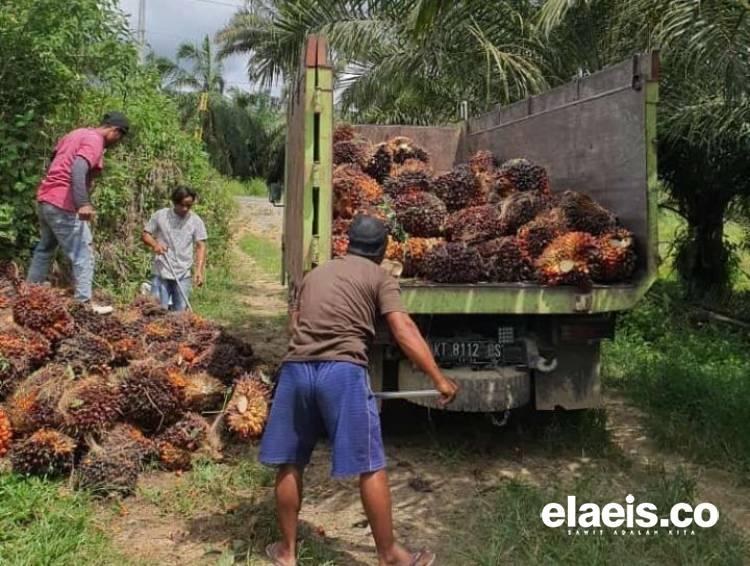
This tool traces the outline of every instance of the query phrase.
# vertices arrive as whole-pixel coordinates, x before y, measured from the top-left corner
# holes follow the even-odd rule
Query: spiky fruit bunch
[[[532,220],[549,206],[549,200],[537,193],[529,192],[516,192],[511,194],[502,201],[500,205],[500,216],[506,235],[514,235],[520,227]]]
[[[6,411],[14,430],[18,434],[28,434],[44,427],[56,427],[60,425],[60,415],[57,410],[58,403],[64,392],[73,381],[74,375],[69,369],[55,364],[50,364],[41,368],[18,385],[6,402]]]
[[[370,156],[370,151],[367,143],[363,139],[354,138],[350,140],[341,141],[333,143],[333,165],[349,164],[361,168],[366,166]]]
[[[534,192],[544,195],[548,195],[550,191],[549,178],[547,172],[543,167],[523,158],[516,158],[504,162],[498,169],[498,189],[503,192],[510,193],[518,191],[523,192]]]
[[[432,186],[435,193],[446,205],[449,212],[451,212],[471,206],[479,206],[487,203],[486,197],[479,186],[473,173],[468,165],[463,164],[456,167],[451,171],[445,174],[438,176],[433,182]]]
[[[348,251],[349,241],[348,236],[344,235],[334,235],[332,239],[332,249],[331,251],[332,257],[341,257],[346,255]]]
[[[170,381],[166,366],[147,360],[132,364],[124,371],[120,383],[120,389],[122,396],[122,409],[125,416],[130,420],[148,430],[157,430],[174,422],[179,418],[183,405],[180,389]]]
[[[590,234],[582,232],[570,232],[557,238],[550,243],[536,262],[537,276],[540,282],[547,285],[574,285],[583,289],[591,288],[591,263],[595,257],[596,249],[595,239]]]
[[[477,250],[483,258],[486,276],[490,281],[507,282],[515,282],[527,280],[531,277],[531,264],[520,248],[517,238],[513,236],[507,236],[481,243],[477,246]]]
[[[6,325],[0,326],[0,399],[5,397],[12,389],[16,383],[31,371],[43,363],[45,359],[49,357],[51,353],[50,343],[39,333],[17,326],[11,322]]]
[[[54,358],[55,362],[70,366],[77,375],[88,373],[107,374],[114,359],[114,353],[112,348],[106,340],[90,333],[82,330],[72,337],[61,340]]]
[[[11,307],[17,296],[17,289],[20,285],[22,280],[19,268],[14,262],[6,261],[0,262],[0,309],[5,309]]]
[[[635,250],[635,238],[631,232],[623,228],[618,228],[610,232],[605,233],[596,238],[596,258],[592,265],[593,280],[600,282],[615,282],[624,281],[630,278],[635,270],[637,257]]]
[[[124,458],[137,464],[139,468],[158,457],[158,449],[156,443],[152,440],[148,438],[137,428],[132,425],[124,423],[120,423],[104,434],[102,439],[101,448],[113,456]]]
[[[429,190],[432,182],[432,174],[431,170],[427,164],[419,160],[411,159],[402,164],[394,166],[389,177],[385,179],[383,186],[386,193],[393,198],[416,191],[425,191]]]
[[[439,236],[442,232],[443,226],[447,216],[446,206],[440,199],[431,193],[425,192],[413,192],[398,197],[393,203],[393,208],[400,224],[408,234],[418,237],[432,237]]]
[[[195,413],[186,413],[180,420],[170,427],[158,437],[157,442],[170,444],[175,447],[192,452],[198,450],[207,437],[209,429],[209,424],[203,417]]]
[[[123,365],[130,361],[141,358],[144,354],[144,346],[142,341],[136,338],[129,337],[110,342],[114,356],[113,363]]]
[[[403,263],[404,259],[404,244],[396,240],[389,235],[384,259],[401,263]]]
[[[469,165],[473,173],[476,174],[482,172],[486,173],[494,171],[497,167],[497,162],[494,155],[489,150],[479,150],[469,159]]]
[[[393,156],[393,163],[400,164],[410,160],[417,160],[425,162],[429,162],[429,155],[424,149],[416,144],[408,137],[399,136],[387,141]]]
[[[403,277],[412,277],[424,275],[424,264],[427,253],[436,246],[444,243],[445,241],[439,238],[415,238],[409,237],[403,245],[404,249],[404,264]]]
[[[393,163],[393,154],[391,149],[387,143],[382,143],[375,146],[369,159],[364,169],[366,173],[376,180],[381,185],[390,174]]]
[[[445,223],[445,230],[446,238],[451,241],[469,244],[485,241],[499,237],[503,232],[503,226],[498,208],[492,204],[460,210],[449,215]]]
[[[18,473],[33,475],[48,475],[52,476],[67,473],[72,469],[76,447],[76,443],[74,439],[62,433],[52,429],[41,429],[26,439],[15,444],[9,454],[13,470]]]
[[[111,427],[121,414],[122,397],[118,388],[115,384],[102,377],[91,377],[79,381],[67,389],[60,399],[58,406],[58,411],[62,418],[63,429],[75,437],[88,432],[97,433]]]
[[[336,168],[333,175],[333,212],[335,218],[352,218],[356,212],[364,207],[377,205],[383,202],[383,192],[378,183],[355,167],[350,165],[344,165]]]
[[[199,355],[191,366],[192,369],[205,371],[223,381],[227,384],[243,373],[245,369],[253,365],[253,351],[250,345],[237,337],[227,333],[222,333],[212,345]]]
[[[333,236],[343,236],[347,235],[353,219],[343,218],[337,218],[333,220],[332,231]]]
[[[615,229],[617,220],[615,215],[597,203],[590,196],[574,191],[566,191],[556,197],[556,206],[561,210],[570,229],[576,231],[587,232],[596,236]]]
[[[13,316],[15,321],[22,326],[40,332],[51,340],[57,340],[75,334],[75,325],[73,319],[66,309],[62,298],[59,293],[47,287],[36,285],[24,285],[13,307]]]
[[[4,457],[10,448],[13,437],[12,425],[8,417],[2,408],[0,408],[0,457]]]
[[[76,483],[79,488],[87,490],[97,497],[109,497],[113,496],[124,497],[132,494],[135,490],[139,474],[139,466],[134,462],[120,456],[114,456],[102,450],[89,453],[82,461],[76,472]]]
[[[185,376],[186,385],[183,391],[183,395],[185,402],[185,407],[190,410],[199,411],[205,411],[214,409],[220,407],[225,395],[227,388],[221,381],[205,372],[195,372]]]
[[[343,123],[336,126],[333,133],[333,143],[336,143],[344,141],[349,141],[355,138],[356,133],[354,128],[351,124]]]
[[[452,242],[436,246],[426,254],[424,265],[425,278],[436,282],[449,283],[472,283],[480,281],[483,277],[484,271],[483,260],[475,248],[464,245],[466,244]]]
[[[241,440],[257,440],[261,436],[268,418],[271,389],[257,375],[247,374],[237,380],[231,397],[226,410],[226,420],[228,429],[238,436]]]
[[[568,231],[568,229],[560,212],[559,209],[552,209],[544,212],[531,221],[523,225],[517,232],[518,244],[523,253],[532,261],[538,258],[544,250],[554,239]]]
[[[192,469],[192,457],[191,452],[174,446],[168,443],[158,443],[159,455],[159,462],[164,469],[171,471],[186,471]]]

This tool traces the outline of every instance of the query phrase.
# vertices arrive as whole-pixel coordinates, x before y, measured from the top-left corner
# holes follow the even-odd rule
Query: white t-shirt
[[[166,254],[174,273],[170,269],[165,258],[160,255],[155,256],[152,273],[164,279],[180,279],[189,276],[193,264],[194,246],[195,241],[204,241],[208,238],[203,220],[196,214],[190,211],[183,218],[176,214],[172,208],[164,208],[154,213],[145,226],[145,231],[149,233],[161,244],[166,246],[168,250]]]

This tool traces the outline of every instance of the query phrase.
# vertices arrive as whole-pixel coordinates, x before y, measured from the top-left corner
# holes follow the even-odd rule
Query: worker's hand
[[[440,393],[441,395],[438,401],[438,404],[443,407],[447,405],[453,401],[458,393],[459,387],[457,383],[453,380],[444,376],[440,376],[442,378],[435,383],[436,388]]]
[[[196,286],[198,287],[202,287],[205,281],[205,276],[203,270],[199,270],[195,273],[194,277],[194,281]]]
[[[96,213],[96,212],[93,206],[89,204],[87,204],[80,207],[77,212],[79,219],[83,221],[89,221],[93,219]]]
[[[161,255],[165,254],[168,250],[167,246],[163,244],[159,243],[156,243],[156,245],[151,247],[156,255]]]

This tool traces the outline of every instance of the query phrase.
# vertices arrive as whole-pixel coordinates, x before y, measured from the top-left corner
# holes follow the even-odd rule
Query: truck
[[[463,114],[455,124],[428,126],[360,124],[353,127],[373,144],[403,135],[427,150],[436,174],[448,171],[480,149],[490,150],[500,161],[522,156],[546,167],[553,192],[572,189],[585,193],[612,211],[634,235],[639,259],[633,279],[623,284],[596,285],[585,291],[569,286],[550,287],[532,282],[510,283],[443,284],[414,279],[401,279],[402,300],[425,336],[445,374],[460,383],[461,392],[449,411],[498,412],[529,405],[538,410],[579,410],[600,405],[600,351],[602,340],[614,338],[616,315],[633,308],[655,280],[658,266],[657,229],[657,167],[656,136],[659,66],[658,52],[641,54],[538,95],[473,116]],[[306,273],[331,258],[334,97],[334,80],[325,37],[313,35],[307,39],[298,76],[289,95],[285,179],[283,192],[284,222],[282,243],[283,279],[292,298]],[[369,352],[373,391],[413,391],[429,389],[430,380],[413,366],[393,344],[386,329],[381,328]],[[409,401],[428,407],[436,407],[435,398],[414,395]]]

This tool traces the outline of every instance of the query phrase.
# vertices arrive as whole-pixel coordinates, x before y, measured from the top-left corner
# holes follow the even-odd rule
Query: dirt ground
[[[524,433],[524,417],[513,418],[507,427],[498,428],[482,417],[464,416],[432,418],[428,412],[394,404],[383,412],[384,433],[394,500],[396,527],[400,538],[414,546],[432,548],[441,555],[450,557],[453,542],[460,533],[460,524],[473,513],[472,498],[514,477],[543,486],[580,477],[591,467],[602,467],[602,457],[593,457],[584,449],[561,451],[548,449],[543,440]],[[165,511],[143,493],[167,492],[185,481],[185,477],[161,473],[145,477],[141,483],[141,494],[126,501],[116,512],[102,513],[106,529],[114,534],[117,545],[137,562],[170,565],[226,563],[221,552],[242,548],[251,534],[270,527],[265,524],[272,521],[270,488],[253,498],[239,497],[226,513],[203,509],[190,516]],[[696,465],[656,449],[645,431],[643,415],[619,396],[606,394],[604,401],[609,446],[606,457],[619,459],[614,483],[628,484],[622,460],[637,468],[663,465],[669,471],[683,465],[697,480],[698,499],[712,502],[750,537],[750,489],[737,486],[729,473]],[[376,565],[370,531],[360,506],[356,482],[329,480],[329,451],[322,445],[316,452],[306,475],[306,494],[302,517],[307,531],[337,552],[336,565]],[[285,292],[278,282],[259,271],[251,259],[235,249],[232,259],[244,282],[237,296],[251,315],[242,330],[266,360],[275,361],[283,354],[286,340],[278,315],[285,310]],[[262,199],[243,199],[237,234],[249,232],[278,240],[282,209],[274,209]],[[254,458],[255,448],[227,458]],[[261,557],[249,555],[248,563],[265,563]],[[454,558],[439,564],[460,564]]]

